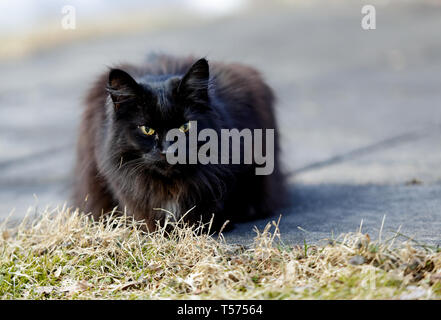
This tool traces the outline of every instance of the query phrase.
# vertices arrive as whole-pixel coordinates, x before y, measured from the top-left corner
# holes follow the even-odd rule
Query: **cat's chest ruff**
[[[167,200],[162,202],[159,208],[167,215],[173,220],[179,220],[180,217],[182,213],[181,212],[181,208],[179,204],[176,200]]]

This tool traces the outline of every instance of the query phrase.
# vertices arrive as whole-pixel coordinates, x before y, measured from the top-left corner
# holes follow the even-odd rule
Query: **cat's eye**
[[[139,126],[138,128],[140,129],[142,133],[149,136],[154,134],[155,132],[155,130],[146,126]]]
[[[180,127],[179,128],[180,131],[185,133],[185,132],[189,131],[190,127],[191,129],[191,124],[192,123],[188,122],[184,124]]]

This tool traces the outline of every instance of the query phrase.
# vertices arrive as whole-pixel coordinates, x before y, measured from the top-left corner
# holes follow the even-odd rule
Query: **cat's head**
[[[166,161],[166,153],[172,141],[166,141],[166,134],[171,129],[179,129],[184,132],[188,131],[190,121],[197,121],[198,130],[206,128],[213,128],[217,125],[214,120],[209,93],[209,66],[207,60],[201,59],[193,64],[184,75],[147,76],[135,79],[127,72],[120,69],[112,69],[109,74],[107,89],[110,99],[111,106],[109,112],[112,118],[111,134],[112,138],[111,144],[112,154],[122,158],[121,163],[130,161],[143,165],[147,169],[155,171],[163,175],[172,175],[179,167],[171,165]]]

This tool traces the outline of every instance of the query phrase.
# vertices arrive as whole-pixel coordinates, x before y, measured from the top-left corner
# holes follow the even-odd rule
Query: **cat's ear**
[[[116,110],[120,109],[121,105],[134,101],[139,93],[140,87],[136,81],[126,72],[122,70],[118,69],[111,69],[109,75],[108,83],[106,89],[110,96],[114,104]]]
[[[179,84],[178,89],[179,94],[197,102],[208,102],[208,94],[209,72],[209,67],[207,59],[202,58],[197,61],[192,65],[188,71],[183,77]]]

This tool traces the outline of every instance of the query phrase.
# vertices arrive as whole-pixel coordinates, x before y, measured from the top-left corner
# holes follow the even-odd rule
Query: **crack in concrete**
[[[437,125],[434,127],[419,131],[405,133],[376,142],[367,146],[355,149],[345,153],[339,154],[324,160],[312,163],[291,171],[286,175],[293,176],[307,172],[345,162],[370,154],[383,150],[407,143],[422,139],[430,135],[436,129],[441,131],[441,125]]]
[[[52,147],[42,150],[23,156],[12,159],[6,160],[2,162],[0,162],[0,170],[3,170],[15,165],[25,164],[30,161],[34,161],[37,159],[43,159],[49,156],[53,156],[53,154],[58,153],[74,146],[72,143],[68,143],[70,144],[66,144],[58,146]]]

